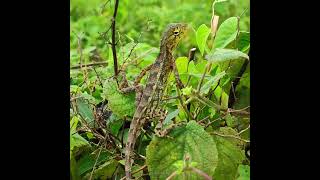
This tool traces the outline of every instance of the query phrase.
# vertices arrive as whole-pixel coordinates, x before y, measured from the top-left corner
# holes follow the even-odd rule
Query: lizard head
[[[177,46],[179,42],[184,36],[187,30],[188,25],[185,23],[172,23],[170,24],[169,24],[163,34],[161,42],[161,47],[166,47],[168,51],[173,51],[173,49]]]

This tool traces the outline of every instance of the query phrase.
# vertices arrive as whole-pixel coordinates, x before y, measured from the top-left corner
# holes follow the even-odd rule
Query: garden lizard
[[[148,69],[150,71],[148,79],[145,87],[142,92],[139,96],[135,112],[132,120],[130,126],[125,152],[125,169],[126,179],[128,180],[132,179],[131,168],[131,155],[133,151],[135,144],[136,140],[140,133],[140,130],[148,119],[156,117],[159,109],[159,102],[163,95],[170,73],[174,70],[176,70],[175,63],[173,55],[173,51],[184,36],[186,32],[187,28],[187,24],[183,23],[173,23],[168,25],[167,29],[163,33],[160,45],[160,51],[158,56],[156,60]]]

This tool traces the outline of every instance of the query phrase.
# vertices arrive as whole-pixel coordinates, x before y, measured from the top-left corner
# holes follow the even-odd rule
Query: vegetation
[[[189,24],[190,29],[187,35],[180,43],[175,52],[176,62],[181,81],[186,86],[182,89],[178,88],[173,74],[170,79],[164,101],[168,113],[164,125],[169,126],[174,123],[183,124],[171,130],[167,137],[161,138],[154,135],[155,123],[151,122],[146,125],[136,144],[133,168],[133,176],[138,179],[149,177],[153,179],[213,179],[217,180],[250,179],[250,65],[249,61],[250,39],[250,12],[249,0],[217,0],[213,1],[203,0],[119,0],[115,21],[112,20],[115,10],[116,0],[71,0],[70,19],[71,26],[70,37],[70,105],[70,170],[72,179],[120,179],[124,177],[124,151],[130,123],[135,109],[135,93],[124,94],[119,91],[119,85],[123,80],[120,76],[116,76],[114,64],[116,58],[119,70],[124,70],[130,85],[143,68],[153,63],[159,52],[159,46],[162,32],[170,22],[184,22]],[[112,45],[118,55],[114,59]],[[145,76],[140,84],[146,84]],[[115,23],[115,30],[111,27]],[[196,51],[190,50],[196,47]]]

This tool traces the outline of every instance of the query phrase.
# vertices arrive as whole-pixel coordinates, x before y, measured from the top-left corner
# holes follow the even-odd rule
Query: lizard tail
[[[127,140],[125,154],[125,170],[126,180],[130,180],[132,179],[131,168],[131,154],[133,151],[135,144],[137,135],[139,132],[137,131],[141,128],[137,128],[136,123],[133,122],[137,122],[138,119],[133,119],[131,124],[130,127]]]

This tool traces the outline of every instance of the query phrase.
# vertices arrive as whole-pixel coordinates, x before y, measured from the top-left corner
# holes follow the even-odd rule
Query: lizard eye
[[[174,35],[179,35],[179,31],[174,31]]]

